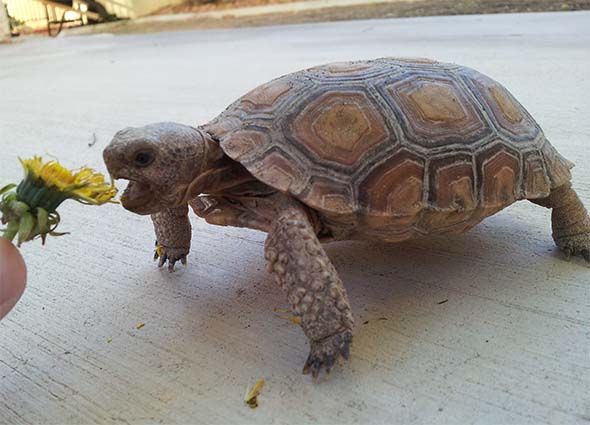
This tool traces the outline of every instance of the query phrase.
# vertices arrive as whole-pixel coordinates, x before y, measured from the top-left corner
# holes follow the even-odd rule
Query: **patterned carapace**
[[[546,139],[537,123],[503,86],[478,72],[461,66],[422,59],[384,59],[330,64],[283,76],[259,87],[239,99],[204,129],[219,142],[227,155],[242,164],[259,180],[277,189],[291,194],[316,211],[332,229],[335,238],[361,237],[397,241],[429,233],[444,232],[460,233],[517,200],[547,197],[551,189],[570,181],[571,163],[559,155]]]

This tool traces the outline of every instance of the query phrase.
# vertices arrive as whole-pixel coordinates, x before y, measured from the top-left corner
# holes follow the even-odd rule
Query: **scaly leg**
[[[590,262],[590,219],[586,210],[575,192],[571,187],[569,183],[552,190],[550,194],[547,198],[530,200],[539,205],[552,209],[552,235],[555,242],[558,247],[563,250],[568,260],[573,255],[581,255],[586,261]]]
[[[157,250],[153,260],[159,259],[159,268],[163,267],[168,260],[168,271],[173,272],[176,261],[180,261],[186,265],[186,259],[190,250],[191,234],[191,225],[188,216],[188,206],[185,205],[180,207],[167,209],[161,212],[151,215],[155,230]]]
[[[296,202],[292,202],[278,211],[265,244],[265,256],[268,261],[269,271],[274,272],[279,286],[286,292],[294,314],[300,317],[303,330],[310,341],[311,349],[303,370],[304,374],[311,373],[316,378],[323,367],[328,373],[339,357],[348,358],[352,336],[353,318],[346,291],[335,269],[320,243],[305,208]]]

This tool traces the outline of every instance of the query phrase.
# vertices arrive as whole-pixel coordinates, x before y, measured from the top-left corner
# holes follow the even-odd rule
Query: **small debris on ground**
[[[437,304],[441,305],[442,304],[443,304],[449,301],[448,299],[444,299],[444,300],[438,302]]]
[[[95,133],[93,133],[92,136],[91,140],[88,144],[88,147],[91,147],[95,145],[97,141],[97,138]]]
[[[297,316],[289,315],[276,315],[277,317],[282,319],[291,321],[293,324],[297,325],[301,325],[301,317]],[[273,308],[274,313],[292,313],[292,311],[287,309],[279,308]]]
[[[252,389],[247,392],[244,401],[250,408],[254,408],[258,407],[258,405],[257,398],[265,382],[264,379],[260,379],[254,386]]]
[[[277,316],[282,319],[289,320],[294,324],[296,325],[300,325],[301,323],[301,318],[297,316],[288,316],[280,315],[282,316]]]
[[[108,338],[106,341],[107,343],[111,343],[113,339],[112,338]]]
[[[145,325],[145,323],[141,323],[137,325],[136,324],[135,329],[137,329],[138,330],[143,328]]]
[[[273,308],[273,311],[279,313],[291,313],[291,310],[279,308]]]
[[[374,320],[381,321],[386,321],[389,319],[385,317],[380,317]],[[369,324],[369,320],[367,320],[363,322],[363,325],[365,325]]]

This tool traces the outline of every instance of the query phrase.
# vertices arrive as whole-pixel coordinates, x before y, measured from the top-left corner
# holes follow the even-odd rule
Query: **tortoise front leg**
[[[587,212],[579,198],[569,183],[552,190],[550,194],[547,198],[530,200],[534,203],[552,209],[552,236],[557,246],[564,251],[567,259],[574,255],[581,255],[586,261],[590,262],[590,219]]]
[[[159,258],[159,267],[163,267],[168,261],[168,271],[173,272],[176,261],[180,261],[186,265],[186,259],[190,250],[191,234],[191,225],[188,216],[188,205],[183,205],[182,207],[170,208],[158,213],[151,215],[154,226],[156,237],[156,249],[155,260]]]
[[[346,291],[335,269],[320,243],[303,206],[294,204],[278,212],[265,244],[265,256],[268,261],[268,269],[275,274],[278,284],[286,293],[294,314],[300,317],[303,330],[310,341],[310,353],[303,370],[304,374],[311,373],[316,378],[323,367],[328,373],[339,357],[348,358],[352,336],[353,318]]]

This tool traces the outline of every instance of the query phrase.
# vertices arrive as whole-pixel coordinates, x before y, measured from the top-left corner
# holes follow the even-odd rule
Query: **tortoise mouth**
[[[153,191],[151,186],[147,183],[133,180],[130,180],[120,199],[124,208],[133,211],[140,209],[150,203],[153,199]]]

